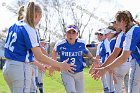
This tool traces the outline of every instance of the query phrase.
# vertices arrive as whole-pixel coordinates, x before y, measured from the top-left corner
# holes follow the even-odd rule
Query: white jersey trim
[[[127,32],[125,36],[125,40],[123,44],[123,50],[128,51],[130,50],[132,40],[133,32],[136,26],[137,28],[137,25],[136,25],[134,26]]]
[[[115,46],[116,48],[120,48],[120,45],[122,37],[124,33],[125,32],[121,32],[121,34],[120,32],[117,38]]]
[[[109,55],[111,54],[110,43],[110,42],[107,37],[104,41],[104,43],[106,51],[107,53],[108,51]]]
[[[57,42],[56,43],[54,47],[54,50],[57,51],[57,48],[58,46],[67,42],[66,39],[62,39],[64,40],[60,40]]]
[[[39,44],[37,40],[39,40],[37,38],[38,34],[37,36],[37,31],[31,27],[26,24],[27,25],[24,25],[25,28],[29,36],[32,46],[33,47],[39,46]]]
[[[96,54],[97,57],[99,54],[101,42],[97,45]]]
[[[28,56],[29,58],[29,51],[27,51],[27,53],[26,57],[25,62],[30,62]]]

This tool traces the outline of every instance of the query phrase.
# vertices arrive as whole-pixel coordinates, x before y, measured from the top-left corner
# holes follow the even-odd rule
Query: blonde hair
[[[25,15],[25,22],[31,26],[31,27],[35,28],[34,20],[35,14],[36,13],[42,13],[41,7],[37,4],[36,4],[33,2],[29,2],[27,6],[26,12]]]
[[[24,18],[24,6],[21,6],[18,12],[18,20],[20,20]]]

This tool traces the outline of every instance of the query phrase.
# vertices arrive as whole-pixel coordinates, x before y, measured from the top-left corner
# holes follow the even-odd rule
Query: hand
[[[89,70],[89,74],[91,74],[93,71],[94,65],[93,63]]]
[[[93,73],[97,72],[97,70],[95,71],[92,69],[95,68],[100,67],[102,65],[98,62],[93,62],[91,68],[89,69],[89,73],[90,75],[93,71]]]
[[[53,67],[49,67],[48,69],[49,73],[49,76],[53,76],[55,73],[55,69]]]
[[[74,66],[76,65],[70,64],[67,63],[69,59],[68,59],[62,62],[60,62],[60,70],[63,71],[74,73],[73,69],[74,70],[75,70]]]
[[[37,67],[39,68],[41,72],[45,73],[46,69],[47,69],[46,65],[42,64]]]
[[[100,63],[101,59],[98,59],[94,57],[92,59],[92,64],[96,66],[94,67],[99,67],[100,65]]]
[[[103,77],[104,75],[107,71],[104,67],[101,67],[97,68],[93,68],[90,74],[91,74],[92,78],[95,78],[93,79],[97,80]]]
[[[90,73],[92,77],[92,79],[95,74],[96,76],[98,72],[99,72],[97,68],[96,70],[93,64],[92,66],[89,70],[89,75]],[[95,78],[94,77],[94,79],[95,79]]]

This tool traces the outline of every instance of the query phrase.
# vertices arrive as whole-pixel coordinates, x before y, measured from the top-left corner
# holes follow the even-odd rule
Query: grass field
[[[45,93],[65,93],[65,90],[61,80],[60,75],[61,74],[57,73],[52,77],[50,77],[47,75],[47,71],[44,77],[44,89]],[[85,68],[84,72],[85,78],[85,93],[103,93],[103,88],[102,90],[101,82],[99,81],[94,81],[88,73],[88,68]],[[10,93],[8,86],[7,86],[2,74],[2,72],[0,69],[0,93]]]

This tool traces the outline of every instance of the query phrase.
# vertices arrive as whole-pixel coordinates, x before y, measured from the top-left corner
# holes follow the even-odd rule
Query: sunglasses
[[[72,28],[77,29],[77,26],[73,25],[69,25],[71,26],[68,26],[68,28]]]
[[[102,36],[104,35],[100,33],[99,33],[96,34]]]
[[[110,23],[115,24],[116,24],[116,21],[114,21]]]

